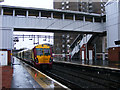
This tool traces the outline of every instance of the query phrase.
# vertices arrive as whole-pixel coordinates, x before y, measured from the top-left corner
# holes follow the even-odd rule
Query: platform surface
[[[85,66],[95,67],[102,68],[110,69],[115,70],[120,70],[120,62],[110,62],[107,60],[95,60],[97,61],[93,60],[86,60],[88,61],[82,60],[76,60],[68,61],[54,60],[54,62],[60,62],[64,63],[73,64]]]
[[[43,90],[46,89],[63,89],[61,90],[65,89],[69,89],[67,87],[58,82],[46,75],[41,72],[33,67],[32,67],[24,62],[14,57],[13,70],[13,77],[12,84],[11,88],[34,88]]]

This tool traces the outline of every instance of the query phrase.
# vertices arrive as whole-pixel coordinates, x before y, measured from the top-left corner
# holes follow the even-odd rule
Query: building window
[[[63,54],[65,51],[66,50],[62,50]]]
[[[66,45],[62,45],[63,49],[65,46]]]
[[[62,43],[65,43],[65,40],[62,40]]]
[[[69,7],[67,4],[66,8],[68,9]]]
[[[71,42],[69,41],[71,40],[67,40],[67,43]]]
[[[67,37],[68,38],[71,36],[68,34]]]
[[[66,37],[64,36],[66,35],[62,35],[62,38]]]
[[[69,1],[66,1],[66,4],[69,4]]]
[[[62,5],[64,5],[64,2],[62,2]]]
[[[64,9],[64,7],[61,8]]]

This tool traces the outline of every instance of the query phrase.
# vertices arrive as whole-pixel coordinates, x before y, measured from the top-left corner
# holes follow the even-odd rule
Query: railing
[[[71,58],[76,54],[74,53],[78,53],[80,49],[84,44],[88,43],[88,42],[92,36],[91,34],[86,35],[88,36],[83,37],[83,38],[80,43],[75,46],[71,53]]]

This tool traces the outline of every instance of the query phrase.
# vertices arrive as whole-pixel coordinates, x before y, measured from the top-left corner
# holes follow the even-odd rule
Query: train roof
[[[19,53],[30,50],[31,49],[24,49],[24,50],[17,52]]]

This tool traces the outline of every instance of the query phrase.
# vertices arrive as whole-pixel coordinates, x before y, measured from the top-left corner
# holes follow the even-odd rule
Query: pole
[[[86,60],[88,60],[87,55],[87,33],[86,36]]]
[[[95,62],[96,60],[96,44],[94,44],[94,48],[95,54]]]

